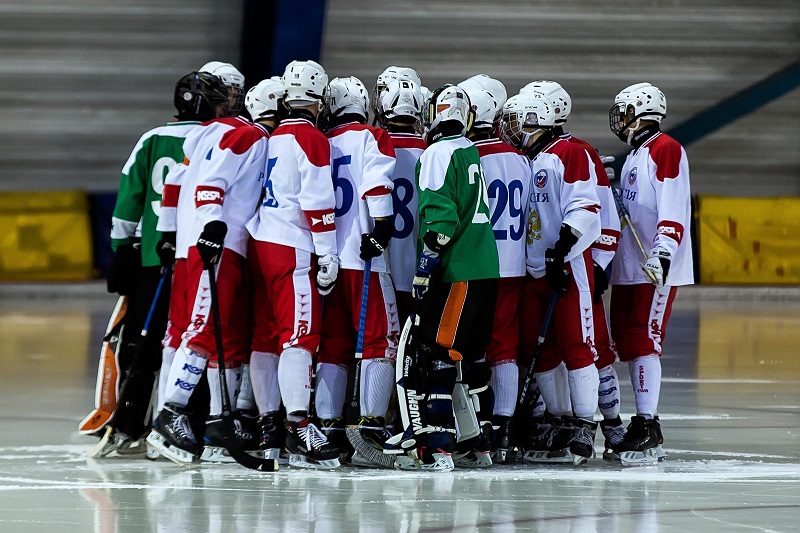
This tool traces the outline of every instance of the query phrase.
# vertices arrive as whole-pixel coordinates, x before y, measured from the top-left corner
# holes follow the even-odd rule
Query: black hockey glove
[[[139,271],[141,264],[141,252],[138,245],[131,244],[127,244],[118,247],[113,256],[108,269],[107,280],[107,289],[109,293],[117,293],[120,295],[130,295],[134,293],[137,287]]]
[[[156,252],[159,258],[161,267],[165,267],[170,268],[175,264],[176,244],[176,232],[163,232],[161,240],[160,239],[156,246]]]
[[[578,242],[578,237],[570,226],[562,224],[559,234],[559,238],[553,246],[545,251],[545,274],[548,283],[555,292],[559,294],[566,294],[570,277],[570,272],[564,268],[564,260],[572,248]]]
[[[204,265],[204,269],[209,269],[218,263],[223,251],[224,238],[227,232],[227,226],[224,221],[215,220],[207,223],[199,237],[196,246]]]
[[[593,301],[596,305],[602,301],[602,296],[608,288],[609,284],[605,271],[596,262],[593,263],[594,275],[594,282]]]
[[[373,231],[368,234],[362,234],[360,250],[360,258],[365,261],[374,258],[379,257],[388,246],[394,234],[395,230],[394,224],[392,218],[381,218],[375,220],[375,225]]]

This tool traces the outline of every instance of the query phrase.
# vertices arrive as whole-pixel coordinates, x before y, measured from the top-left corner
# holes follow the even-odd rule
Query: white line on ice
[[[744,384],[748,383],[755,384],[789,384],[800,383],[795,380],[776,380],[754,379],[717,379],[689,378],[664,377],[661,382],[672,383],[706,383],[729,384]]]
[[[719,451],[697,450],[691,450],[666,448],[665,451],[669,453],[682,454],[691,454],[712,456],[717,457],[740,458],[771,459],[792,459],[791,456],[754,453],[740,452]]]

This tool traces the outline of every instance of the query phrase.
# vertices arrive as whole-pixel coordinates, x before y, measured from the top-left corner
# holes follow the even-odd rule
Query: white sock
[[[250,371],[250,365],[243,365],[241,371],[241,376],[240,391],[236,398],[236,410],[241,411],[251,410],[255,408],[254,395],[251,382]]]
[[[162,361],[158,383],[158,391],[156,413],[153,418],[161,411],[164,405],[165,401],[166,386],[169,375],[170,368],[175,357],[176,349],[169,346],[163,348],[162,353]]]
[[[278,373],[278,379],[281,396],[287,412],[287,416],[292,416],[288,420],[302,421],[301,415],[292,415],[292,413],[308,413],[310,400],[312,365],[312,358],[310,353],[304,349],[296,347],[291,347],[284,350],[279,358]]]
[[[599,376],[598,405],[601,413],[606,420],[615,418],[619,415],[620,409],[620,394],[616,369],[611,364],[598,371]]]
[[[186,348],[181,348],[175,352],[174,358],[168,374],[167,382],[165,386],[165,403],[171,403],[185,408],[188,403],[189,399],[201,377],[207,363],[207,359]]]
[[[598,371],[593,363],[586,367],[574,370],[568,371],[569,389],[574,413],[576,417],[592,421],[597,408],[597,404],[599,380]]]
[[[628,363],[629,372],[634,393],[637,414],[647,418],[651,418],[656,415],[660,392],[661,378],[661,369],[660,358],[654,355],[639,357]]]
[[[519,371],[516,362],[511,361],[492,367],[490,384],[494,392],[495,399],[493,413],[495,415],[510,417],[513,416],[516,406],[518,393]]]
[[[361,366],[360,400],[362,416],[379,417],[385,419],[395,384],[395,370],[394,361],[386,358],[362,359]]]
[[[278,374],[279,358],[277,354],[263,352],[253,351],[251,355],[250,368],[251,383],[256,405],[260,414],[278,411],[281,403],[281,396],[278,381]]]
[[[572,415],[572,408],[570,404],[564,404],[562,391],[558,391],[558,380],[556,374],[560,371],[557,367],[546,372],[536,373],[536,379],[540,389],[543,400],[551,414],[559,417]]]
[[[561,412],[569,412],[570,414],[565,416],[572,416],[573,409],[570,391],[570,385],[568,377],[568,370],[565,363],[561,362],[555,369],[555,376],[556,390],[559,394],[559,398],[557,406]]]
[[[338,418],[342,416],[347,385],[348,375],[346,366],[327,363],[319,363],[317,366],[315,391],[315,402],[316,412],[319,419],[329,419]]]
[[[210,395],[210,403],[209,416],[219,416],[222,412],[222,393],[220,383],[220,376],[219,367],[209,367],[207,370],[207,378],[209,383]],[[225,375],[230,405],[235,405],[241,378],[241,368],[225,368]]]

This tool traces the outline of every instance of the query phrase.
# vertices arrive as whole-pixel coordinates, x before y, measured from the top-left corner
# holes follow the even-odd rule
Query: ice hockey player
[[[328,77],[321,65],[313,61],[293,61],[286,68],[281,80],[287,90],[285,101],[287,115],[270,139],[261,206],[247,226],[253,239],[250,244],[249,259],[253,278],[254,322],[250,373],[253,389],[260,414],[261,449],[273,459],[284,444],[291,465],[308,468],[335,468],[340,465],[338,448],[332,445],[309,417],[312,365],[312,354],[316,353],[320,343],[322,295],[330,294],[336,281],[339,268],[336,239],[335,208],[336,203],[330,168],[331,151],[329,141],[315,126],[327,93]],[[283,444],[278,411],[280,403],[275,391],[279,391],[287,413],[285,440]],[[311,265],[314,254],[319,265]]]
[[[516,149],[497,138],[495,132],[507,94],[502,83],[484,74],[478,74],[458,84],[468,93],[476,118],[466,137],[477,146],[486,182],[494,236],[499,256],[500,274],[491,340],[486,350],[486,362],[480,362],[481,367],[487,363],[491,371],[491,385],[494,395],[494,413],[482,413],[482,425],[490,422],[495,431],[493,442],[489,442],[495,452],[494,462],[505,463],[511,443],[510,423],[514,412],[518,393],[519,305],[525,278],[525,208],[530,190],[531,172],[528,159]],[[461,458],[463,451],[455,455],[456,467],[483,451],[476,446],[470,455]],[[486,440],[473,442],[473,446],[487,445]],[[491,423],[487,416],[491,414]]]
[[[559,83],[546,80],[540,80],[529,83],[522,90],[541,94],[544,98],[549,99],[556,113],[556,125],[555,130],[561,138],[584,147],[591,158],[598,181],[598,197],[600,204],[601,235],[592,246],[594,281],[593,301],[594,333],[594,344],[597,354],[596,364],[599,376],[598,405],[603,418],[600,424],[605,439],[606,456],[610,453],[611,445],[619,443],[624,432],[624,427],[619,416],[620,404],[620,392],[617,374],[613,364],[617,357],[614,346],[611,341],[602,296],[609,286],[605,270],[611,262],[618,247],[620,234],[620,222],[608,175],[604,166],[604,162],[595,148],[590,143],[562,130],[571,112],[571,98]],[[564,389],[568,388],[566,369],[562,366],[556,374],[556,378]]]
[[[660,131],[660,123],[666,116],[667,105],[665,96],[658,88],[648,83],[638,83],[621,90],[609,112],[610,131],[633,148],[623,166],[620,178],[622,200],[642,243],[654,243],[644,259],[633,238],[623,238],[613,262],[611,282],[613,286],[610,313],[612,333],[621,362],[627,362],[635,399],[636,411],[622,441],[612,448],[624,465],[652,464],[664,456],[661,446],[663,439],[658,419],[658,404],[661,382],[661,353],[673,301],[679,286],[693,284],[692,244],[689,229],[691,221],[689,170],[686,153],[677,141]]]
[[[156,229],[160,210],[164,175],[184,159],[183,144],[186,135],[206,118],[201,84],[196,73],[183,76],[175,85],[173,102],[177,112],[176,121],[154,128],[140,137],[123,168],[112,223],[112,246],[115,251],[109,272],[108,285],[110,291],[129,296],[129,311],[126,318],[126,330],[130,335],[120,356],[120,363],[128,375],[127,382],[122,389],[126,394],[119,400],[117,409],[112,421],[113,433],[108,445],[99,453],[104,456],[114,450],[121,455],[133,451],[145,452],[142,440],[150,423],[145,420],[161,358],[161,342],[167,323],[169,284],[168,280],[157,303],[145,339],[139,336],[153,300],[160,276],[161,264],[156,247],[162,236]],[[133,245],[138,226],[141,232],[141,247]]]
[[[413,82],[417,87],[421,87],[421,82],[420,77],[415,69],[409,67],[395,66],[389,66],[379,75],[373,88],[370,105],[370,109],[373,114],[373,125],[378,124],[379,116],[380,98],[383,93],[391,82],[395,80],[405,80]]]
[[[347,452],[346,440],[340,444],[343,435],[342,412],[347,386],[348,369],[353,360],[359,323],[366,260],[372,261],[363,340],[363,358],[360,369],[360,442],[370,449],[360,450],[357,444],[351,463],[363,466],[378,466],[369,459],[374,454],[384,460],[385,418],[394,386],[394,366],[400,329],[394,291],[384,251],[389,247],[394,231],[391,177],[395,166],[395,154],[390,137],[385,130],[367,125],[369,93],[358,77],[333,78],[329,86],[327,111],[328,138],[331,145],[333,182],[340,201],[336,207],[336,231],[340,270],[336,285],[325,298],[315,388],[316,413],[331,442]]]
[[[203,125],[201,135],[189,137],[184,146],[189,163],[186,168],[182,198],[190,194],[194,209],[178,221],[178,250],[182,241],[190,243],[186,263],[187,277],[186,306],[190,310],[190,322],[170,368],[165,393],[166,402],[147,441],[164,455],[179,463],[190,463],[200,449],[187,422],[187,404],[207,364],[211,402],[205,433],[202,460],[227,461],[224,448],[229,439],[252,440],[237,423],[233,436],[229,434],[222,418],[222,394],[217,356],[216,335],[220,335],[225,349],[225,369],[230,403],[235,405],[242,365],[249,355],[250,325],[250,305],[249,292],[245,284],[246,272],[245,260],[249,238],[245,225],[256,209],[266,155],[268,132],[264,127],[238,117],[215,119]],[[221,330],[217,333],[211,313],[209,279],[212,274],[217,280]],[[238,113],[243,101],[226,99],[225,106],[235,105]]]
[[[413,285],[417,313],[406,324],[398,353],[398,366],[403,370],[397,389],[405,431],[403,435],[389,441],[388,446],[404,448],[408,451],[397,455],[396,464],[399,468],[450,471],[454,465],[452,456],[456,432],[452,396],[460,368],[463,379],[471,391],[479,391],[480,402],[490,412],[489,373],[487,365],[472,366],[483,358],[490,338],[499,271],[496,246],[491,228],[486,189],[477,148],[464,137],[472,122],[471,104],[465,91],[453,85],[445,85],[434,91],[422,113],[428,146],[415,167],[418,186],[421,252]]]
[[[592,421],[597,406],[598,374],[594,363],[592,303],[593,273],[590,247],[600,235],[599,201],[597,195],[597,178],[589,156],[583,147],[557,137],[555,109],[550,101],[535,93],[523,93],[509,99],[504,106],[501,124],[502,134],[508,142],[524,151],[532,161],[533,181],[528,209],[527,240],[527,270],[530,275],[526,280],[521,305],[522,352],[533,354],[545,310],[554,294],[558,296],[551,325],[535,367],[536,379],[545,403],[556,418],[550,428],[552,449],[564,449],[576,465],[594,456],[593,443],[597,424]],[[555,373],[563,360],[568,370],[569,394],[558,388]]]
[[[396,163],[392,177],[393,185],[392,195],[395,218],[395,231],[389,250],[390,269],[396,292],[400,325],[404,323],[412,311],[412,284],[417,262],[417,243],[419,230],[417,214],[418,210],[417,187],[414,178],[416,164],[425,148],[425,143],[418,132],[424,100],[419,86],[411,80],[392,80],[380,94],[377,115],[378,123],[389,133],[395,153]]]

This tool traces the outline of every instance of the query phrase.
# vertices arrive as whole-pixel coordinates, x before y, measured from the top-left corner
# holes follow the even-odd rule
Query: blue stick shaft
[[[149,328],[150,323],[161,294],[162,290],[170,271],[167,267],[162,267],[161,276],[153,299],[141,333],[141,337],[145,337]]]
[[[365,332],[367,309],[368,297],[371,273],[371,259],[365,261],[364,274],[364,278],[362,286],[361,303],[360,307],[359,324],[357,336],[356,352],[355,357],[360,360],[363,356],[364,332]]]

